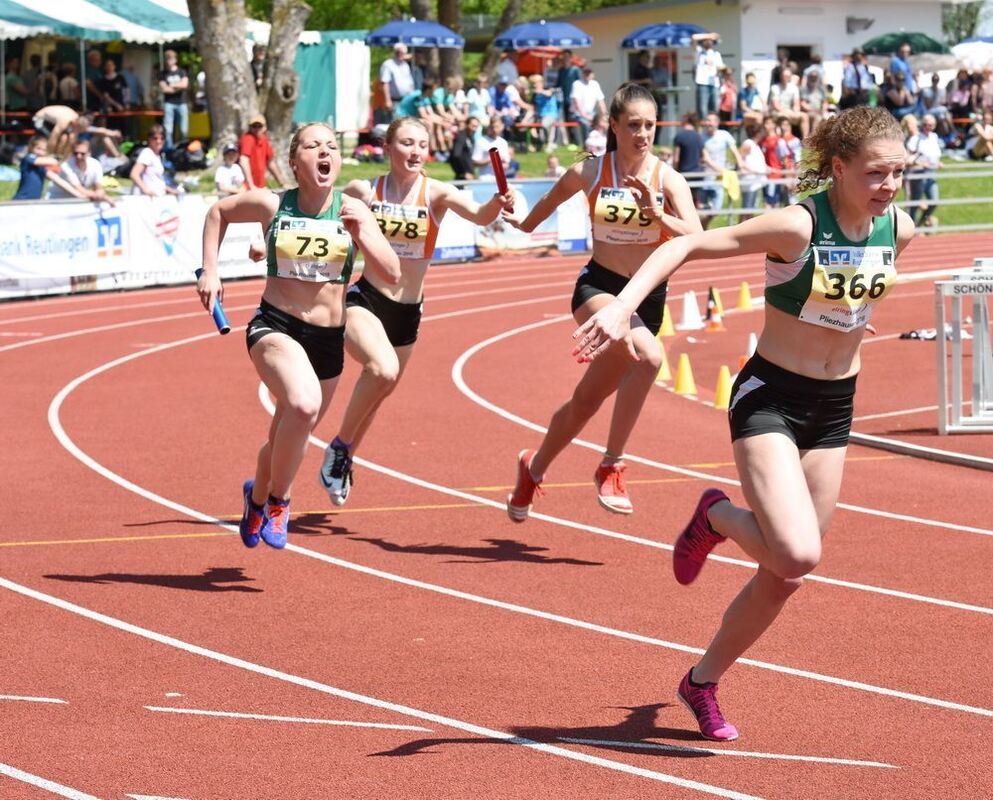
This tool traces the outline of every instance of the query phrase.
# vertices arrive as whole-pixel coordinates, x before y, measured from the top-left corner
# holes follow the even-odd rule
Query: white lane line
[[[853,418],[853,422],[860,422],[884,418],[935,411],[939,408],[936,404],[930,406],[920,407],[894,411],[858,416]]]
[[[825,757],[730,750],[686,746],[640,741],[627,742],[618,740],[608,740],[562,737],[558,741],[601,747],[610,747],[696,754],[707,754],[717,756],[740,757],[761,759],[795,761],[852,766],[891,769],[901,769],[898,765],[881,762]]]
[[[252,713],[168,707],[144,706],[147,710],[155,712],[214,717],[280,722],[311,724],[391,730],[401,730],[425,732],[431,732],[431,729],[418,726],[343,720],[336,720],[260,714]]]
[[[141,627],[10,581],[0,577],[0,587],[102,624],[169,647],[260,675],[336,697],[494,740],[527,748],[544,754],[566,759],[721,797],[743,800],[753,800],[753,796],[716,786],[634,766],[626,763],[573,751],[563,747],[539,742],[509,733],[412,707],[353,692],[216,651]],[[96,800],[87,795],[64,795],[82,800]],[[207,517],[195,511],[196,516]]]
[[[6,764],[0,763],[0,774],[31,785],[56,795],[74,800],[99,800],[99,798],[30,773],[21,770]]]
[[[477,343],[462,353],[453,365],[451,373],[453,381],[459,390],[472,401],[495,414],[521,426],[545,434],[547,428],[517,415],[485,399],[469,387],[463,376],[464,368],[469,359],[490,345],[524,332],[572,318],[568,316],[559,316],[515,328]],[[858,513],[948,530],[993,536],[993,530],[875,509],[839,502],[837,508]],[[722,484],[740,486],[740,482],[734,479],[680,467],[631,454],[625,452],[625,460],[682,475]],[[603,445],[577,438],[572,440],[572,444],[599,452],[603,451]]]
[[[17,701],[41,703],[56,704],[68,704],[68,701],[56,698],[26,696],[10,695],[0,695],[0,701]]]
[[[156,494],[116,474],[81,450],[66,433],[59,418],[59,410],[66,397],[79,385],[97,375],[121,364],[166,349],[202,340],[216,334],[211,333],[187,338],[121,357],[93,369],[70,382],[53,399],[48,411],[48,421],[55,437],[66,450],[86,466],[116,484],[153,502],[199,520],[214,524],[233,533],[238,527]],[[405,585],[433,592],[620,638],[702,656],[702,648],[661,640],[463,592],[385,572],[289,544],[287,550],[330,564]],[[993,718],[993,710],[966,705],[757,660],[741,658],[737,662],[758,668],[858,690]],[[480,498],[448,487],[444,487],[356,458],[356,463],[409,483],[478,502],[504,510],[500,504],[488,498]],[[635,539],[626,535],[544,515],[531,515],[567,527],[620,538]],[[271,415],[273,409],[264,386],[260,383],[260,399]],[[311,435],[310,441],[323,449],[328,444]],[[657,543],[652,543],[660,549],[672,549]],[[10,582],[0,579],[0,585]]]

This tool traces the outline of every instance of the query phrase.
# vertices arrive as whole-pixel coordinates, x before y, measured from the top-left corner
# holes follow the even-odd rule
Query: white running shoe
[[[346,502],[351,487],[353,483],[352,472],[352,459],[350,455],[349,448],[336,437],[326,448],[319,475],[321,484],[327,492],[332,503],[337,506],[343,506]]]

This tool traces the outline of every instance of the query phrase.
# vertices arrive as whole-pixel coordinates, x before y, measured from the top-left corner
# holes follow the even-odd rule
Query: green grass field
[[[984,224],[993,227],[993,217],[989,210],[989,203],[982,198],[990,194],[989,188],[993,183],[989,175],[982,177],[971,177],[969,173],[987,173],[993,168],[993,164],[959,161],[946,158],[943,162],[943,173],[956,176],[945,178],[939,172],[939,187],[942,198],[980,198],[976,203],[939,207],[935,214],[941,226]],[[521,167],[519,177],[526,178],[541,177],[546,169],[547,154],[521,152],[516,155]],[[369,163],[357,165],[343,165],[339,183],[343,185],[354,178],[368,178],[382,173],[385,168],[383,164]],[[447,163],[433,162],[427,165],[426,170],[431,177],[445,181],[452,180],[452,171]],[[13,182],[0,182],[0,202],[11,199],[18,185]],[[213,190],[212,173],[205,173],[195,191],[206,192]],[[577,153],[560,149],[557,153],[563,166],[568,166],[576,160]],[[121,180],[121,192],[130,192],[130,180]],[[714,228],[727,223],[727,216],[719,216],[714,224]]]

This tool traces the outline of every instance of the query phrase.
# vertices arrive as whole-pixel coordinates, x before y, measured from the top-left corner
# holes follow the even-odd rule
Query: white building
[[[922,32],[942,41],[942,1],[933,0],[719,0],[692,3],[683,0],[658,0],[632,5],[607,8],[563,17],[593,36],[593,46],[576,52],[590,62],[607,97],[628,78],[633,51],[621,50],[621,41],[637,28],[648,23],[676,22],[696,24],[721,36],[719,49],[726,63],[734,69],[740,86],[744,72],[755,72],[760,89],[766,93],[778,48],[789,48],[792,59],[804,66],[814,52],[823,58],[826,82],[840,91],[843,56],[872,37],[900,30]],[[681,47],[676,52],[678,114],[694,108],[693,77],[694,49]]]

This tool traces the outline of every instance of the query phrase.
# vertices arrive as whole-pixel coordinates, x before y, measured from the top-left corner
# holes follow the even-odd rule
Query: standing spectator
[[[398,43],[393,46],[392,56],[384,61],[380,68],[379,75],[379,80],[382,87],[382,97],[385,109],[389,111],[391,117],[396,117],[396,106],[406,97],[416,91],[410,63],[410,54],[405,44]]]
[[[145,102],[145,90],[144,86],[134,70],[134,66],[133,61],[129,60],[123,62],[122,68],[120,72],[127,85],[126,106],[129,110],[135,110],[144,108]]]
[[[823,68],[822,57],[818,52],[811,55],[811,63],[805,67],[802,73],[802,81],[805,81],[811,73],[817,73],[819,77],[819,83],[823,86],[825,81],[824,66]]]
[[[704,201],[709,208],[716,212],[723,208],[725,192],[722,181],[723,174],[728,168],[728,151],[733,155],[735,165],[743,167],[742,157],[733,138],[729,132],[720,128],[720,119],[717,113],[709,113],[704,122],[702,159],[706,174],[702,195]],[[705,230],[715,217],[710,215],[701,221]]]
[[[595,119],[593,128],[589,133],[585,142],[585,150],[595,157],[600,157],[606,154],[608,126],[608,120],[605,115],[599,114]]]
[[[644,49],[638,52],[636,61],[631,67],[629,77],[629,82],[638,84],[643,86],[650,91],[654,90],[655,83],[652,65],[652,59],[649,51]]]
[[[250,189],[266,187],[266,172],[268,171],[283,188],[290,188],[291,184],[287,181],[274,157],[274,152],[266,133],[266,121],[264,115],[258,114],[250,119],[249,131],[242,135],[239,141],[239,162],[246,177]]]
[[[889,66],[889,72],[894,75],[900,74],[902,78],[901,82],[912,97],[916,96],[918,88],[914,79],[910,58],[912,51],[910,44],[905,42],[899,46],[897,53],[892,56]]]
[[[606,117],[607,113],[604,95],[599,83],[595,79],[593,69],[586,65],[581,71],[581,79],[572,84],[570,103],[574,119],[579,125],[581,140],[584,144],[591,128],[594,120],[598,114]]]
[[[59,102],[58,86],[59,80],[58,57],[56,49],[48,52],[48,57],[44,68],[40,77],[43,100],[42,106],[52,104]]]
[[[41,200],[45,177],[50,178],[52,182],[61,186],[68,194],[78,197],[86,197],[66,182],[56,173],[49,173],[49,167],[58,167],[58,160],[54,157],[48,155],[48,148],[47,137],[43,134],[34,134],[28,142],[27,153],[23,158],[20,165],[20,182],[12,200]]]
[[[922,87],[919,99],[921,110],[925,113],[930,113],[935,116],[938,124],[937,132],[943,137],[947,136],[951,131],[948,110],[946,104],[946,89],[940,85],[940,75],[936,72],[932,74],[930,86]]]
[[[781,116],[776,119],[779,130],[778,154],[787,176],[787,182],[783,186],[780,194],[784,196],[784,204],[794,202],[795,198],[793,196],[797,180],[797,176],[802,160],[802,140],[794,134],[790,120],[786,116]]]
[[[737,117],[736,113],[738,89],[734,79],[733,71],[726,66],[720,69],[720,79],[718,113],[723,127],[727,127],[727,123],[735,121]]]
[[[793,71],[788,67],[784,67],[780,72],[780,81],[771,86],[769,97],[769,114],[775,116],[781,116],[790,120],[791,124],[799,126],[804,138],[808,132],[808,120],[806,114],[801,111],[799,89],[793,81]]]
[[[81,88],[76,76],[77,72],[75,64],[67,62],[63,64],[58,73],[57,93],[59,104],[65,105],[77,111],[81,109]]]
[[[125,109],[127,90],[127,83],[123,75],[117,72],[115,60],[108,58],[103,63],[103,74],[97,83],[104,100],[102,109],[106,112],[119,112]]]
[[[782,69],[788,67],[790,63],[789,56],[789,49],[781,47],[777,49],[777,64],[772,68],[770,78],[770,85],[780,82]]]
[[[165,66],[160,72],[159,85],[163,99],[163,124],[165,131],[165,148],[171,151],[176,141],[186,140],[188,133],[189,111],[187,103],[187,92],[189,85],[189,79],[186,70],[179,66],[176,51],[169,49],[164,52]],[[177,125],[179,133],[178,137],[175,136]]]
[[[413,81],[414,91],[420,91],[428,78],[435,80],[436,76],[429,66],[426,53],[422,50],[420,51],[414,50],[411,62],[411,72]]]
[[[701,188],[697,185],[699,176],[703,169],[702,161],[703,141],[698,129],[698,117],[693,111],[684,115],[681,128],[674,138],[672,163],[680,174],[688,177],[695,206],[699,211],[703,206],[703,194]]]
[[[907,176],[908,192],[912,201],[920,201],[919,205],[910,209],[911,218],[918,227],[932,227],[938,222],[932,215],[935,206],[924,201],[937,201],[939,194],[935,171],[941,167],[941,143],[935,132],[936,121],[933,115],[927,114],[921,119],[921,131],[910,136],[904,144],[908,153],[909,171]]]
[[[765,119],[763,124],[764,133],[760,141],[760,145],[767,165],[766,205],[774,208],[784,203],[789,194],[783,181],[783,164],[781,155],[779,131],[775,119],[770,116]]]
[[[745,74],[745,85],[741,88],[738,98],[738,113],[744,125],[755,124],[761,125],[766,113],[766,105],[757,87],[756,75],[750,72]]]
[[[808,133],[813,131],[816,127],[827,114],[828,106],[827,95],[822,84],[821,73],[817,71],[806,72],[804,81],[800,88],[800,109],[806,115],[808,122],[807,127]]]
[[[480,120],[474,116],[470,116],[463,123],[453,142],[449,159],[449,163],[457,180],[475,180],[475,167],[473,161],[473,155],[477,134],[481,126]]]
[[[44,90],[42,79],[42,59],[40,54],[36,53],[29,57],[29,66],[22,74],[22,80],[27,92],[27,107],[29,111],[35,111],[45,105]]]
[[[257,92],[261,90],[263,84],[265,72],[266,56],[266,45],[259,43],[255,43],[252,49],[252,56],[250,63],[255,88]]]
[[[565,48],[559,55],[559,66],[557,86],[560,92],[560,100],[563,104],[564,122],[569,123],[575,123],[571,100],[573,85],[581,79],[581,71],[573,62],[573,54],[571,50]],[[582,144],[583,139],[579,134],[578,129],[574,131],[575,125],[567,124],[568,134],[576,144]]]
[[[27,109],[29,92],[20,74],[20,60],[17,56],[7,59],[6,66],[5,88],[6,96],[6,108],[10,111],[22,111]]]
[[[103,76],[102,66],[104,58],[98,49],[90,49],[87,54],[87,61],[84,75],[82,76],[86,91],[86,110],[98,113],[103,106],[103,97],[98,85],[100,80]]]
[[[506,49],[502,51],[499,61],[496,66],[496,76],[498,81],[502,81],[510,85],[516,85],[519,75],[517,64],[517,53],[512,50]]]
[[[76,141],[72,149],[72,153],[60,166],[60,177],[75,190],[70,191],[54,180],[49,188],[48,199],[64,199],[74,197],[85,197],[91,200],[111,202],[102,186],[103,170],[99,162],[91,156],[89,141]]]
[[[721,54],[716,48],[716,42],[720,39],[716,33],[693,34],[692,39],[696,44],[696,63],[694,77],[696,88],[696,104],[698,117],[702,119],[708,114],[712,112],[716,113],[718,105],[719,71],[724,64]]]
[[[490,147],[497,147],[505,172],[511,162],[509,143],[503,138],[504,124],[499,116],[493,116],[483,135],[477,137],[471,160],[478,169],[478,175],[481,180],[495,181],[489,154]]]
[[[855,47],[852,51],[849,62],[844,66],[842,84],[842,94],[838,104],[840,110],[869,103],[870,89],[876,85],[864,60],[864,50],[860,47]]]
[[[233,143],[229,142],[222,149],[223,164],[216,169],[215,176],[215,189],[221,198],[241,193],[247,190],[245,173],[238,162],[239,156],[239,147]]]
[[[745,128],[747,137],[741,145],[740,152],[744,169],[740,182],[742,197],[742,209],[758,210],[760,199],[767,182],[766,177],[769,170],[760,144],[764,131],[762,125],[754,122],[748,122]],[[751,214],[744,214],[739,218],[740,222],[750,218]]]
[[[947,100],[952,118],[968,118],[975,111],[973,86],[968,71],[964,69],[960,69],[955,77],[950,83],[947,89]]]
[[[165,168],[161,157],[165,144],[165,132],[162,125],[156,124],[150,128],[146,147],[141,150],[131,170],[130,177],[133,183],[132,194],[153,197],[158,197],[168,194],[176,195],[181,194],[179,190],[167,184],[165,180]]]

